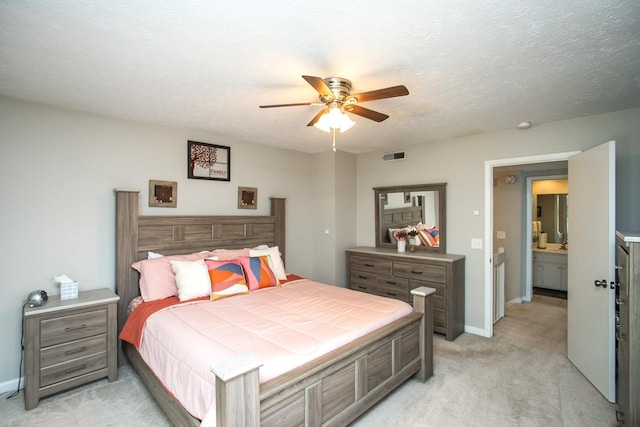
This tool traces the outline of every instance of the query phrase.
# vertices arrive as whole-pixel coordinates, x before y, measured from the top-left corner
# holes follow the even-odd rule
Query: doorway
[[[535,167],[541,168],[543,164],[547,164],[557,162],[565,162],[571,157],[579,153],[578,151],[505,159],[491,160],[485,161],[485,234],[484,239],[485,243],[485,293],[484,314],[485,314],[483,335],[487,337],[493,337],[493,276],[492,259],[494,251],[494,211],[493,207],[494,199],[494,168],[505,167],[523,168],[523,169]],[[520,232],[522,236],[531,236],[531,221],[526,221]],[[519,253],[522,253],[524,242],[520,248]],[[529,252],[531,247],[531,242],[529,242]],[[526,241],[526,238],[521,240]]]

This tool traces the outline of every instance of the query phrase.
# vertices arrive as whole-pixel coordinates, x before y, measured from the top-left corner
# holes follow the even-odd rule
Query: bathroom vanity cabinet
[[[534,287],[564,291],[567,291],[567,252],[555,250],[553,251],[547,250],[533,249],[533,265],[532,278]]]

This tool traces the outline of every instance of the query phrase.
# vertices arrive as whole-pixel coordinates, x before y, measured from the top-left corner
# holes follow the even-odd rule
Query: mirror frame
[[[437,224],[439,231],[439,247],[430,247],[422,245],[409,247],[410,251],[418,251],[442,253],[446,253],[446,183],[437,183],[435,184],[402,185],[383,187],[374,187],[375,207],[375,235],[376,247],[381,248],[396,248],[396,244],[384,242],[382,237],[386,233],[386,229],[381,231],[381,211],[382,207],[380,203],[381,198],[389,193],[402,192],[438,191],[439,211],[438,210],[439,220],[439,224]]]

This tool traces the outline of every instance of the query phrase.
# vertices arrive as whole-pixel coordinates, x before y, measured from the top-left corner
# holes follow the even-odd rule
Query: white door
[[[608,284],[614,280],[615,241],[615,142],[611,141],[572,157],[568,161],[569,188],[568,279],[568,358],[599,391],[611,402],[615,402],[615,354],[614,331],[614,291]],[[603,281],[602,286],[596,286],[595,281]]]

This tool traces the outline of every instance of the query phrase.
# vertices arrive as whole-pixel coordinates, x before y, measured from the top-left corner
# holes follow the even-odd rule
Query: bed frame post
[[[245,352],[223,361],[211,365],[210,370],[215,374],[216,380],[215,390],[216,394],[216,426],[220,427],[235,426],[251,427],[260,425],[260,399],[259,368],[263,365],[258,357],[251,353]]]
[[[423,286],[410,290],[413,297],[414,312],[415,311],[423,314],[420,327],[420,344],[421,364],[420,369],[415,376],[422,381],[426,381],[433,373],[433,305],[432,296],[436,291],[435,289]]]
[[[285,256],[286,252],[285,237],[285,198],[279,198],[271,197],[271,215],[275,217],[275,245],[278,246],[283,261],[286,267],[286,261]]]
[[[134,298],[138,296],[138,288],[135,283],[136,279],[135,271],[129,266],[137,260],[138,230],[138,190],[128,190],[114,189],[116,197],[116,292],[120,297],[117,316],[118,334],[122,329],[127,317],[127,304]],[[121,345],[118,345],[118,367],[126,364],[126,359]]]

